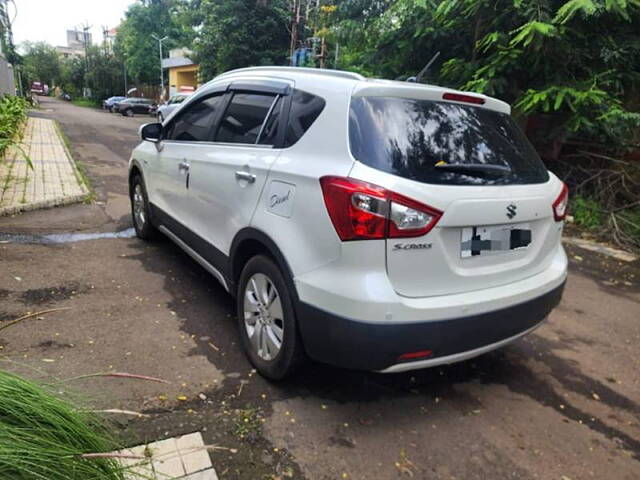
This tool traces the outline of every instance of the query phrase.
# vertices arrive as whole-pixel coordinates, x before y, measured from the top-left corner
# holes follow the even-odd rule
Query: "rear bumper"
[[[315,360],[345,368],[394,372],[460,361],[504,345],[531,331],[543,322],[554,307],[560,302],[565,285],[563,281],[559,286],[535,298],[498,310],[456,318],[406,323],[369,323],[345,318],[322,310],[304,302],[298,303],[297,312],[302,338],[308,355]],[[398,357],[402,354],[430,349],[434,353],[428,359],[409,363],[398,363]]]

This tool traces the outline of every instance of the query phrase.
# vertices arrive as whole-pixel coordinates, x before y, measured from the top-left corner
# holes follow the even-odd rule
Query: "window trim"
[[[180,112],[177,116],[173,117],[167,125],[163,127],[163,129],[161,141],[176,144],[201,144],[214,143],[210,141],[197,142],[199,141],[185,141],[165,138],[165,135],[173,126],[180,119],[195,105],[216,96],[222,97],[222,108],[214,114],[207,128],[209,135],[215,127],[217,130],[217,125],[221,116],[220,111],[225,112],[228,105],[229,99],[228,100],[229,93],[224,89],[210,91],[207,94],[195,99],[186,106],[184,110]]]
[[[184,99],[190,104],[185,106],[185,110],[174,117],[170,121],[163,129],[163,135],[161,139],[163,143],[186,145],[202,145],[246,148],[246,147],[283,150],[287,127],[289,122],[293,93],[295,89],[290,83],[286,82],[262,80],[257,81],[247,80],[241,80],[214,87],[205,94]],[[261,128],[261,132],[254,144],[219,142],[213,141],[197,142],[165,139],[164,135],[192,104],[203,101],[221,93],[225,97],[220,113],[216,115],[210,127],[213,134],[211,138],[216,139],[221,120],[226,113],[235,92],[259,94],[275,94],[274,100]],[[283,100],[280,109],[281,118],[279,124],[275,142],[269,145],[257,143],[260,138],[267,120],[268,120],[279,97]],[[290,148],[295,145],[285,147]]]
[[[265,95],[273,95],[272,92],[261,90],[249,90],[245,88],[240,89],[228,89],[228,98],[222,114],[217,119],[212,138],[214,139],[213,143],[217,145],[232,146],[259,146],[275,148],[275,145],[260,145],[258,142],[262,134],[267,121],[269,118],[278,99],[281,95],[277,94],[274,95],[271,105],[263,121],[258,135],[255,142],[251,144],[245,143],[223,142],[214,141],[217,137],[222,120],[225,116],[232,102],[235,95],[239,93],[242,93],[267,96]]]

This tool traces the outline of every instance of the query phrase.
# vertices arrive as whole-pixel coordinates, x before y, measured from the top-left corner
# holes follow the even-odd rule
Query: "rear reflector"
[[[552,206],[555,221],[559,222],[564,220],[567,214],[569,197],[569,191],[567,186],[563,182],[563,186],[560,194],[554,202]]]
[[[445,100],[460,102],[481,105],[485,103],[485,99],[469,95],[453,93],[444,93],[442,98]]]
[[[403,354],[398,357],[398,361],[405,361],[416,360],[430,357],[433,355],[433,351],[429,350],[424,350],[422,351],[407,353]]]
[[[426,235],[440,219],[444,212],[373,184],[349,178],[328,176],[320,179],[324,199],[327,211],[337,233],[342,241],[395,238],[408,238]]]

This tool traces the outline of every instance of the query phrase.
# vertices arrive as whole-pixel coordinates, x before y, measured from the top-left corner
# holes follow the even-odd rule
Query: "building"
[[[168,71],[169,85],[169,95],[171,96],[180,92],[188,92],[195,91],[199,85],[199,65],[188,58],[193,53],[185,48],[170,50],[168,58],[162,60],[162,68]]]
[[[16,91],[13,66],[8,62],[0,47],[0,96],[8,94],[15,95]]]
[[[117,35],[117,28],[109,29],[105,27],[103,30],[103,46],[109,53],[113,53],[113,51]]]
[[[57,46],[56,49],[63,58],[67,58],[80,57],[85,55],[85,49],[87,45],[91,45],[92,41],[92,33],[75,29],[66,31],[67,42],[67,46]]]
[[[15,95],[16,91],[15,79],[13,65],[8,62],[7,57],[2,48],[3,42],[0,42],[0,96],[8,94]],[[8,19],[6,12],[6,0],[0,0],[0,21],[1,23],[0,34],[4,36],[4,39],[7,44],[12,45],[12,37],[11,24]]]

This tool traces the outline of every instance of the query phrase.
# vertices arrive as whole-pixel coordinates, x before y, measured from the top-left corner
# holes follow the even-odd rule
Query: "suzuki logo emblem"
[[[506,215],[509,219],[513,219],[517,214],[517,206],[513,204],[511,204],[507,206],[507,211]]]

